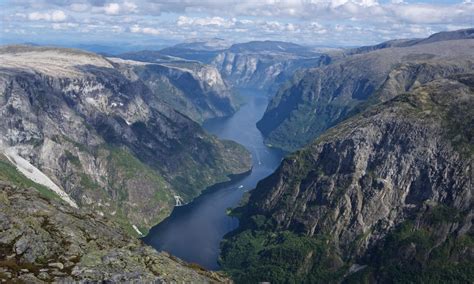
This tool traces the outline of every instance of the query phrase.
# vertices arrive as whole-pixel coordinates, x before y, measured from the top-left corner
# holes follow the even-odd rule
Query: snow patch
[[[75,208],[78,208],[77,204],[71,199],[69,195],[65,192],[58,186],[48,177],[42,172],[28,161],[20,156],[14,148],[8,148],[4,150],[5,155],[12,164],[16,166],[17,169],[28,178],[33,181],[37,183],[47,187],[59,195],[61,199],[62,199],[71,206]]]
[[[136,225],[132,225],[133,229],[140,235],[143,235],[143,233],[138,229]]]
[[[92,105],[97,106],[98,104],[98,103],[95,99],[91,97],[87,97],[85,100],[86,102]]]

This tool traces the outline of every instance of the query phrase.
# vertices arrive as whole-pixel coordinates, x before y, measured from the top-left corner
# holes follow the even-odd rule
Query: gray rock
[[[376,105],[328,130],[308,146],[285,158],[276,172],[259,183],[245,206],[239,209],[241,227],[224,242],[222,259],[224,267],[238,277],[274,267],[280,268],[286,252],[292,256],[292,262],[285,267],[290,274],[285,276],[303,282],[307,281],[322,271],[334,276],[333,281],[340,282],[335,271],[362,273],[356,282],[365,278],[380,283],[403,281],[424,282],[434,278],[441,282],[462,281],[469,279],[474,263],[474,246],[470,241],[474,236],[473,218],[474,160],[473,141],[474,101],[474,74],[465,74],[432,81],[387,102]],[[345,271],[354,263],[370,266],[371,269]],[[262,243],[261,235],[268,244],[262,248],[255,248],[252,237]],[[307,253],[306,248],[319,248],[323,253]],[[245,266],[249,258],[251,269]],[[285,237],[291,232],[292,238]],[[234,263],[241,258],[242,263]]]
[[[54,268],[59,268],[57,269],[62,270],[64,269],[64,265],[63,264],[59,262],[54,262],[56,263],[49,263],[48,266]]]
[[[23,158],[47,177],[42,177],[61,189],[77,204],[88,208],[97,214],[126,221],[123,227],[131,234],[137,234],[132,226],[149,229],[168,215],[173,207],[174,194],[178,194],[185,200],[190,200],[200,194],[206,187],[224,179],[230,174],[242,173],[250,169],[251,161],[249,153],[241,146],[233,142],[221,141],[205,132],[198,124],[172,107],[156,94],[162,86],[151,89],[151,83],[141,80],[137,74],[144,65],[123,62],[115,63],[99,55],[70,49],[20,46],[6,46],[0,48],[0,133],[1,138],[0,153]],[[197,84],[225,101],[228,95],[218,93],[217,89],[224,88],[218,78],[213,78],[214,73],[204,68],[183,73],[195,78],[188,84]],[[213,88],[204,85],[207,78],[219,81]],[[209,116],[230,114],[222,110],[209,111]],[[190,95],[190,89],[182,88],[183,97]],[[0,236],[0,243],[7,237],[15,237],[10,233]],[[25,250],[27,243],[19,243],[18,250]],[[30,245],[29,250],[44,250]],[[176,72],[182,72],[174,68],[168,67]],[[1,162],[8,164],[6,157]],[[38,244],[47,241],[38,239]]]
[[[13,189],[9,186],[0,186],[0,192],[8,197],[12,202],[7,206],[0,206],[0,214],[7,216],[8,228],[14,228],[15,234],[22,235],[20,244],[35,244],[26,246],[29,257],[25,257],[25,250],[18,250],[18,255],[13,248],[18,242],[0,246],[0,259],[4,259],[4,252],[15,252],[14,258],[21,260],[16,262],[19,267],[11,266],[0,266],[0,279],[10,281],[23,281],[28,283],[57,282],[76,282],[81,281],[98,282],[102,281],[123,282],[168,282],[197,282],[201,283],[216,282],[228,282],[229,280],[221,275],[194,268],[188,264],[166,254],[160,253],[128,235],[114,222],[105,217],[96,216],[86,209],[76,209],[65,206],[60,201],[45,199],[36,190],[20,188]],[[47,217],[43,214],[33,214],[30,212],[47,212]],[[94,236],[94,242],[88,240],[90,235]],[[37,271],[36,276],[28,271]],[[33,249],[34,245],[43,249]],[[18,276],[18,268],[22,275]]]
[[[458,35],[455,40],[444,36],[435,41],[417,41],[405,46],[389,45],[385,48],[376,47],[366,52],[361,51],[333,58],[331,64],[317,68],[312,68],[296,73],[291,82],[282,86],[271,100],[263,117],[257,125],[264,135],[267,144],[289,151],[294,151],[312,141],[329,128],[366,108],[371,105],[389,100],[400,94],[414,89],[420,85],[441,78],[446,78],[453,75],[473,72],[473,67],[471,63],[474,59],[474,41],[471,28],[469,33],[451,32]]]

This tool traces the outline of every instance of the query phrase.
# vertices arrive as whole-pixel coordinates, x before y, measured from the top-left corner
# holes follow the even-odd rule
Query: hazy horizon
[[[119,49],[136,49],[145,48],[158,49],[194,39],[220,38],[231,43],[246,42],[256,40],[271,40],[291,42],[308,46],[341,47],[368,45],[396,38],[421,38],[440,31],[447,31],[473,27],[474,3],[470,0],[411,1],[395,0],[388,1],[366,0],[298,1],[294,0],[282,1],[198,1],[86,0],[66,0],[62,1],[5,0],[0,3],[2,22],[0,44],[30,43],[77,47],[84,45],[94,45],[113,46]]]

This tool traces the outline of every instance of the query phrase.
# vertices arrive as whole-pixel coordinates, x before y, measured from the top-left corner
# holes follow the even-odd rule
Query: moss
[[[458,222],[462,220],[460,212],[456,208],[450,207],[443,205],[440,205],[436,206],[430,210],[427,217],[429,222],[434,223],[432,224],[445,223]]]
[[[88,190],[99,190],[101,187],[87,175],[83,173],[81,173],[80,176],[80,185],[84,188]]]
[[[93,267],[102,264],[102,257],[104,256],[104,252],[102,251],[89,251],[81,257],[80,261],[80,265],[82,266],[89,267]]]
[[[65,152],[65,156],[67,160],[71,162],[74,166],[78,167],[82,166],[81,165],[79,158],[70,152],[71,151],[66,150]]]

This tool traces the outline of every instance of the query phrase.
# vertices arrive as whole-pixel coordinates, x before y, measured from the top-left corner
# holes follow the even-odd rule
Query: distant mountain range
[[[278,88],[280,84],[289,79],[295,71],[301,68],[317,66],[326,63],[326,57],[321,57],[321,53],[316,52],[311,48],[291,43],[275,41],[256,41],[230,45],[225,42],[217,40],[209,41],[202,41],[180,44],[157,51],[142,51],[119,55],[119,57],[126,58],[132,58],[136,60],[151,62],[163,61],[168,55],[168,59],[175,60],[184,59],[190,61],[196,61],[215,66],[220,72],[223,78],[230,86],[238,88],[248,88],[259,89],[270,94]]]
[[[295,150],[303,146],[332,126],[375,103],[386,101],[401,93],[410,91],[422,84],[438,78],[444,78],[452,75],[472,72],[474,56],[472,51],[474,44],[472,29],[448,33],[436,34],[426,39],[391,41],[371,47],[365,47],[328,54],[329,65],[297,73],[292,80],[280,89],[273,98],[258,126],[266,138],[266,143],[287,150]]]

